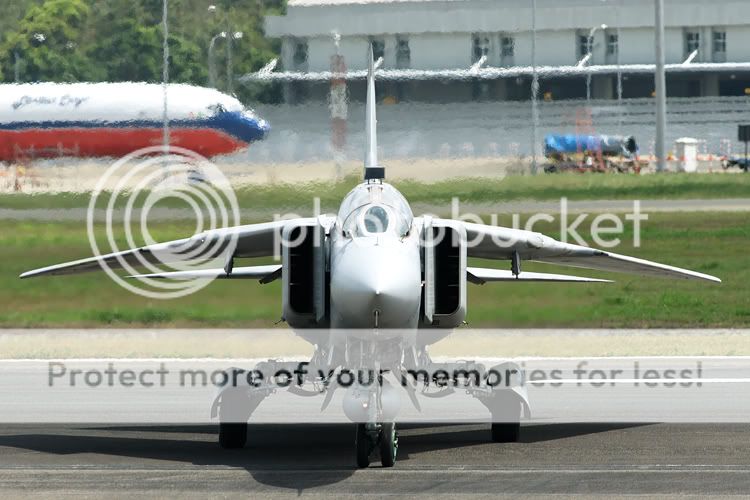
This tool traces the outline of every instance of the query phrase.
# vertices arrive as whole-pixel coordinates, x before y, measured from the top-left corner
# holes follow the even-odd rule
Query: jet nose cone
[[[378,245],[366,247],[351,246],[343,250],[332,266],[331,289],[331,302],[335,326],[343,328],[405,328],[413,326],[411,322],[417,319],[421,294],[421,278],[418,252],[403,252],[404,248],[397,248]]]

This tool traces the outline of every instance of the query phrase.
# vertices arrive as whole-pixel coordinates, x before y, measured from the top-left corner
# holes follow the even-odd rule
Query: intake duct
[[[423,277],[424,285],[422,299],[422,326],[449,328],[460,326],[464,322],[466,311],[466,237],[465,228],[454,221],[448,220],[425,218],[423,233]]]
[[[324,229],[315,218],[308,221],[286,226],[282,233],[282,286],[283,318],[291,327],[299,328],[327,326],[329,306],[329,284],[330,280],[326,262],[326,245],[328,244]]]

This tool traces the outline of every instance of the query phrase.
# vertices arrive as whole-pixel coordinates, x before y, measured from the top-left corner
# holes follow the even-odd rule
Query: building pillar
[[[702,95],[706,97],[718,97],[720,94],[719,75],[715,73],[704,75],[703,79],[702,90]]]

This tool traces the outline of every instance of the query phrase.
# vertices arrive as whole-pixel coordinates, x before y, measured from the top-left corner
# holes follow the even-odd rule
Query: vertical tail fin
[[[367,89],[366,104],[366,140],[365,163],[365,180],[374,179],[384,179],[384,169],[379,166],[377,156],[377,129],[376,106],[375,83],[374,77],[375,65],[372,44],[369,44],[368,55]]]

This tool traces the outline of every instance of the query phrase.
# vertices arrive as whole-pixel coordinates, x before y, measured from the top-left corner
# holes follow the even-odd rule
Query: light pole
[[[163,100],[162,133],[162,139],[163,151],[166,156],[171,142],[170,133],[168,107],[168,94],[169,72],[169,44],[168,40],[169,36],[168,27],[168,0],[163,0],[162,11],[163,44],[162,48],[163,64],[162,84]]]
[[[591,29],[587,38],[587,53],[581,61],[579,65],[583,66],[591,60],[593,56],[593,44],[594,36],[597,30],[607,30],[607,24],[603,24],[599,26],[596,26]],[[586,93],[587,103],[591,98],[591,81],[592,77],[589,71],[586,78]]]
[[[233,33],[231,37],[227,37],[227,91],[230,95],[233,94],[233,79],[232,56],[232,40],[240,40],[243,36],[243,32],[237,31]],[[227,27],[229,30],[229,25]]]
[[[233,80],[232,57],[232,41],[242,39],[244,35],[242,31],[232,31],[230,23],[230,19],[228,9],[225,13],[225,23],[226,27],[224,31],[213,37],[209,45],[208,55],[209,61],[209,85],[216,88],[216,76],[215,65],[213,61],[213,52],[215,43],[218,38],[226,38],[226,78],[227,82],[226,89],[227,93],[233,94]],[[217,6],[212,4],[207,9],[210,14],[216,13],[218,9]]]
[[[208,58],[209,80],[209,86],[216,89],[216,70],[214,56],[214,49],[216,41],[220,38],[226,38],[226,32],[222,32],[214,36],[213,36],[209,44],[208,51]]]
[[[622,83],[621,58],[620,53],[621,42],[620,29],[621,25],[620,14],[620,8],[623,0],[618,0],[615,10],[616,22],[617,26],[616,31],[617,40],[616,53],[617,79],[617,92],[618,114],[618,133],[622,135],[622,124],[623,118],[622,99],[623,90]]]
[[[13,53],[14,57],[14,83],[21,83],[21,64],[23,60],[17,48],[15,48]],[[46,40],[46,36],[44,33],[36,32],[31,37],[32,47],[38,47],[42,45]]]
[[[15,83],[20,83],[20,56],[17,50],[14,50],[14,79]]]
[[[655,44],[656,66],[655,78],[656,108],[656,127],[655,152],[657,163],[657,171],[665,171],[666,163],[665,132],[666,128],[666,87],[665,70],[664,33],[664,5],[663,0],[655,0]]]
[[[536,155],[538,118],[538,97],[539,83],[536,62],[536,0],[532,0],[532,29],[531,52],[532,75],[531,94],[532,130],[532,142],[531,146],[532,168],[532,174],[537,174],[537,160]]]

